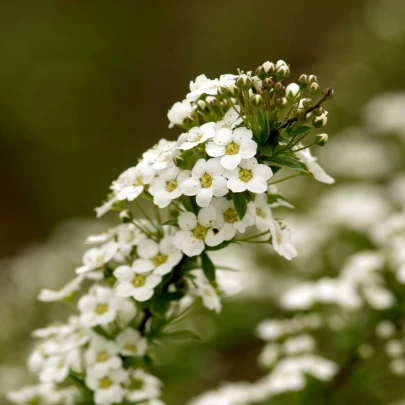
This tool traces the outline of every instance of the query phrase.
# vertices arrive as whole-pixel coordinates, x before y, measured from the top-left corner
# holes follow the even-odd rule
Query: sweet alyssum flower
[[[106,202],[96,210],[98,217],[110,211],[117,212],[121,224],[86,240],[94,246],[85,253],[82,265],[76,269],[77,276],[60,291],[43,290],[40,299],[47,301],[68,299],[76,304],[79,314],[69,319],[67,323],[36,331],[35,336],[41,340],[29,358],[29,368],[44,382],[53,384],[48,388],[42,386],[8,396],[13,403],[47,405],[51,404],[84,405],[91,402],[100,405],[135,403],[139,405],[161,405],[161,382],[149,373],[149,367],[156,345],[172,335],[165,328],[173,325],[195,301],[201,301],[206,308],[219,312],[224,297],[238,293],[242,287],[229,273],[218,269],[212,260],[210,250],[219,250],[233,243],[262,243],[271,245],[278,254],[290,260],[296,253],[287,228],[273,216],[272,210],[283,204],[292,207],[273,189],[271,179],[286,167],[299,173],[274,179],[276,184],[303,173],[325,182],[332,182],[312,156],[303,141],[306,135],[327,123],[326,112],[320,105],[334,94],[329,88],[321,92],[315,76],[300,78],[299,85],[292,83],[285,89],[282,83],[290,74],[289,66],[283,61],[265,63],[253,73],[225,74],[214,80],[201,75],[190,84],[190,92],[169,110],[170,127],[179,126],[183,130],[177,141],[162,139],[142,155],[140,160],[113,181]],[[332,366],[323,359],[310,355],[311,344],[307,338],[300,336],[281,345],[273,372],[255,385],[241,383],[235,396],[228,387],[220,395],[220,402],[207,402],[211,405],[263,399],[268,395],[303,386],[306,373],[323,380],[332,375]],[[68,400],[64,393],[73,383],[81,388]],[[363,288],[366,299],[378,286],[376,282]],[[380,288],[376,305],[382,306],[387,300]],[[327,142],[325,135],[318,144]],[[296,356],[286,360],[285,355]]]
[[[189,196],[196,196],[196,202],[201,207],[208,207],[208,206],[212,200],[213,196],[220,197],[225,195],[228,193],[227,180],[222,175],[225,169],[221,165],[219,159],[208,159],[210,160],[199,159],[191,172],[191,177],[184,180],[180,186],[183,194]]]
[[[257,147],[257,143],[253,139],[253,134],[251,130],[242,127],[233,130],[226,128],[221,128],[216,131],[212,142],[209,142],[206,147],[207,154],[212,157],[221,157],[220,162],[224,169],[233,170],[241,163],[242,159],[248,159],[252,158],[256,155]]]

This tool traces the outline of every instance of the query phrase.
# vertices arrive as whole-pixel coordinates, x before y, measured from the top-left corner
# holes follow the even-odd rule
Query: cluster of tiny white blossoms
[[[78,394],[77,404],[94,403],[98,405],[125,404],[160,405],[161,382],[149,372],[154,343],[161,337],[196,337],[192,331],[173,330],[172,323],[186,315],[194,301],[199,300],[210,310],[221,311],[221,297],[237,293],[241,287],[227,276],[225,269],[217,268],[208,253],[239,242],[268,244],[280,255],[289,260],[296,256],[296,250],[290,239],[290,234],[281,219],[274,216],[273,209],[279,205],[288,205],[275,188],[275,183],[303,175],[312,176],[324,183],[334,182],[316,162],[308,148],[316,144],[322,146],[327,142],[327,134],[312,135],[308,145],[303,142],[315,129],[323,127],[327,121],[327,113],[320,105],[334,94],[331,89],[321,90],[315,76],[302,75],[297,82],[284,87],[282,82],[289,77],[289,68],[284,61],[274,63],[266,62],[257,69],[256,74],[224,75],[213,81],[201,75],[190,85],[190,92],[182,103],[176,103],[169,112],[170,127],[176,125],[184,129],[177,141],[160,140],[153,148],[145,152],[137,165],[126,170],[112,184],[108,201],[96,210],[99,217],[110,211],[118,211],[121,224],[101,234],[90,236],[86,242],[93,245],[84,255],[82,265],[76,269],[76,277],[59,291],[43,290],[39,298],[43,301],[67,300],[75,303],[79,312],[64,324],[54,325],[34,333],[40,340],[29,360],[29,369],[38,375],[41,384],[38,393],[45,386],[57,393],[60,388],[75,386]],[[28,395],[11,393],[8,398],[16,404],[43,403],[41,395],[30,390]],[[288,176],[274,180],[273,176],[281,169],[289,170]]]

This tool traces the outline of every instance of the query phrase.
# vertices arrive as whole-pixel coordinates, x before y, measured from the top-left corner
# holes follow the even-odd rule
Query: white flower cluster
[[[329,381],[334,377],[337,371],[337,365],[333,362],[315,354],[316,342],[307,332],[320,329],[322,325],[322,319],[313,313],[309,315],[300,315],[288,319],[264,321],[258,325],[257,332],[258,336],[268,342],[259,357],[259,363],[266,368],[272,370],[265,376],[253,383],[242,382],[226,384],[217,390],[206,393],[190,401],[188,405],[245,405],[262,402],[279,395],[303,390],[306,385],[306,374],[321,381]]]
[[[125,401],[148,405],[160,405],[161,382],[146,371],[150,360],[150,342],[159,339],[160,334],[176,336],[175,331],[166,330],[198,298],[204,306],[217,312],[221,310],[221,297],[236,294],[240,289],[240,284],[232,280],[212,262],[208,252],[223,248],[233,243],[268,243],[280,255],[289,260],[296,256],[297,252],[282,221],[274,216],[273,208],[287,204],[271,183],[274,174],[284,168],[295,171],[292,175],[279,179],[277,183],[302,174],[311,175],[327,184],[333,181],[318,165],[303,142],[304,136],[327,123],[327,113],[320,104],[332,96],[332,90],[321,92],[315,76],[301,76],[299,84],[291,84],[285,89],[281,82],[289,75],[289,68],[284,61],[274,64],[268,62],[259,67],[257,74],[222,75],[217,81],[200,76],[190,84],[190,92],[184,101],[176,104],[169,112],[170,126],[177,125],[185,130],[176,141],[161,140],[152,148],[145,152],[137,165],[126,170],[112,184],[108,201],[96,210],[99,217],[110,211],[118,211],[122,224],[101,234],[90,236],[86,242],[93,245],[84,255],[82,265],[76,268],[76,277],[59,291],[42,290],[38,299],[49,302],[64,300],[76,303],[79,313],[66,323],[34,332],[41,340],[28,361],[30,370],[37,374],[41,383],[57,386],[75,385],[80,387],[83,397],[78,402],[94,401],[95,405],[113,405]],[[308,90],[311,95],[319,94],[320,99],[314,104],[303,95]],[[323,133],[318,144],[324,146],[326,137]]]

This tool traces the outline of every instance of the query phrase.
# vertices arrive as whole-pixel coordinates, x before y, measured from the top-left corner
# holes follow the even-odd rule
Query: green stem
[[[303,174],[300,172],[295,174],[294,174],[283,178],[272,182],[268,183],[268,185],[272,185],[280,183],[291,179],[294,178],[301,176]]]

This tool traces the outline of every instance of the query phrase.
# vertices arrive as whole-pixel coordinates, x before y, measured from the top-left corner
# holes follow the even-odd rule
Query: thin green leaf
[[[206,277],[210,282],[215,281],[216,276],[215,271],[216,269],[214,264],[206,252],[201,253],[202,268],[204,273]]]
[[[240,219],[243,219],[246,213],[247,209],[247,202],[245,196],[241,193],[234,193],[233,196],[233,200],[235,207]]]
[[[265,160],[275,165],[277,165],[283,167],[287,167],[292,169],[301,171],[306,172],[308,172],[306,165],[299,161],[293,158],[289,157],[267,157],[263,160]]]
[[[288,130],[289,134],[295,136],[299,135],[303,135],[311,132],[314,128],[313,126],[304,124],[305,125],[298,126],[300,127],[289,130],[291,129]]]

